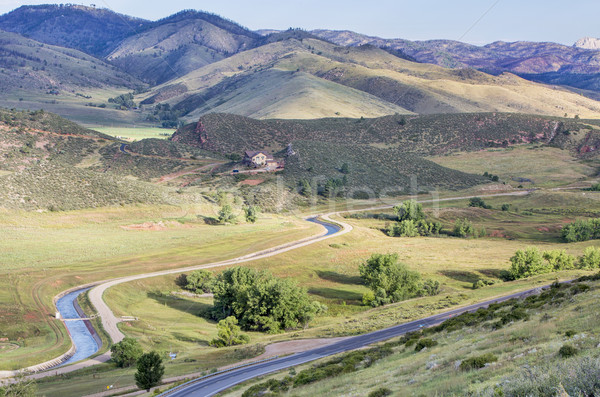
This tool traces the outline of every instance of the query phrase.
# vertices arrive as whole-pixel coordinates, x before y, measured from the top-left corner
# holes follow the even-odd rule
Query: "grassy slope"
[[[472,153],[461,152],[443,156],[429,157],[433,161],[445,167],[482,175],[485,171],[499,176],[501,180],[506,181],[514,186],[523,185],[529,187],[536,187],[559,186],[565,182],[570,183],[596,176],[596,170],[597,162],[583,163],[568,151],[550,147],[541,147],[534,144],[506,149],[493,149]],[[531,182],[524,181],[520,178],[530,180]]]
[[[560,304],[550,303],[538,309],[529,309],[530,320],[512,323],[498,330],[491,330],[489,326],[474,326],[455,331],[432,335],[439,345],[416,353],[413,346],[394,348],[394,354],[358,372],[342,375],[293,389],[285,394],[290,396],[341,395],[365,395],[381,387],[389,388],[394,396],[419,395],[457,396],[480,392],[487,387],[493,389],[497,384],[511,385],[501,381],[523,373],[523,368],[543,368],[577,360],[587,356],[598,357],[596,346],[600,337],[598,333],[600,325],[599,318],[595,314],[599,308],[596,297],[600,285],[597,281],[585,283],[591,287],[591,291],[578,294]],[[456,365],[466,358],[480,355],[490,352],[498,357],[498,361],[483,369],[472,371],[460,371]],[[558,350],[564,344],[572,344],[580,350],[579,356],[569,360],[559,357]],[[249,383],[223,395],[230,396],[239,396],[248,388]],[[575,331],[575,336],[565,336],[565,331]],[[271,377],[282,378],[286,372]],[[544,395],[545,391],[540,390],[538,395]],[[558,374],[564,377],[570,376],[564,373]],[[486,395],[495,395],[491,390]]]
[[[538,113],[558,116],[567,113],[596,117],[599,108],[597,102],[565,90],[556,90],[509,75],[495,77],[472,71],[454,71],[432,65],[413,63],[396,57],[382,50],[373,47],[363,48],[344,48],[313,39],[297,40],[293,39],[273,43],[235,55],[192,72],[187,75],[156,87],[142,98],[149,97],[169,86],[186,86],[186,92],[173,93],[174,97],[164,99],[175,105],[191,94],[218,103],[227,99],[227,91],[211,88],[235,76],[251,76],[266,70],[301,71],[322,79],[366,92],[387,102],[418,113],[501,111],[505,112]],[[255,109],[268,105],[270,99],[262,95],[244,107],[235,108],[239,114],[266,117],[257,113]],[[276,88],[282,78],[275,74],[270,74],[277,79],[262,81],[265,87]],[[339,116],[345,117],[352,107],[339,103]],[[321,113],[305,110],[302,118],[322,117]],[[239,91],[250,90],[254,85],[241,83]],[[284,109],[282,114],[270,113],[267,117],[282,117],[286,114]],[[317,103],[330,108],[324,97]],[[365,117],[372,117],[374,113],[365,113]]]

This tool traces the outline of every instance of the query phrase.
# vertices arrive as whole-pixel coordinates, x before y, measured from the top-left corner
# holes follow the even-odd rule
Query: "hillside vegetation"
[[[548,42],[539,43],[522,41],[510,43],[499,41],[483,46],[479,46],[451,40],[438,40],[412,41],[401,39],[383,39],[378,37],[368,36],[349,31],[315,30],[310,33],[340,45],[348,46],[373,45],[397,52],[401,55],[420,62],[428,63],[450,68],[472,68],[494,74],[509,72],[517,74],[529,80],[551,84],[559,84],[593,91],[597,94],[600,89],[600,80],[598,76],[600,69],[600,51]]]
[[[574,93],[533,83],[509,74],[494,76],[473,70],[452,70],[433,65],[411,62],[373,46],[343,47],[311,38],[289,38],[244,51],[196,70],[154,88],[139,98],[145,103],[168,102],[175,108],[181,110],[188,120],[209,112],[234,112],[241,115],[264,118],[269,117],[303,118],[355,116],[361,110],[364,117],[373,117],[385,104],[391,112],[413,112],[422,114],[494,111],[543,114],[561,116],[566,113],[583,117],[596,117],[600,109],[597,102]],[[301,97],[310,96],[311,106],[294,107],[293,114],[286,105],[291,92],[280,87],[294,84]],[[372,95],[367,108],[348,94],[349,100],[331,100],[335,91],[348,93],[350,88]],[[318,112],[319,105],[331,113]],[[274,111],[270,109],[275,104],[282,104]],[[312,77],[301,80],[298,75]],[[300,106],[308,103],[299,101]]]

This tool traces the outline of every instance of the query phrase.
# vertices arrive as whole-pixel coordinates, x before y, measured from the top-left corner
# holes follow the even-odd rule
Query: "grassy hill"
[[[218,61],[230,55],[244,50],[253,47],[257,41],[258,35],[234,23],[211,14],[193,11],[183,11],[169,17],[156,22],[152,27],[138,34],[131,36],[123,41],[107,56],[107,60],[145,81],[153,83],[162,83],[173,78],[179,77],[208,64]]]
[[[588,123],[572,119],[505,113],[481,113],[477,114],[446,114],[415,116],[396,115],[370,119],[333,118],[314,120],[258,120],[235,115],[211,114],[202,117],[198,123],[190,124],[180,129],[173,135],[172,140],[222,153],[241,153],[245,150],[260,148],[276,152],[283,149],[290,143],[300,140],[327,142],[344,144],[369,145],[382,148],[394,148],[400,151],[423,155],[440,154],[463,150],[471,151],[492,147],[498,147],[521,143],[542,142],[546,143],[562,141],[566,145],[572,139],[586,136],[592,128]]]
[[[26,38],[14,33],[0,31],[0,73],[2,77],[0,81],[0,90],[4,93],[15,91],[29,91],[34,90],[45,96],[49,100],[62,92],[75,96],[78,92],[83,100],[87,90],[109,87],[121,89],[133,89],[142,85],[141,82],[125,73],[120,72],[113,66],[77,50],[46,44]]]
[[[554,115],[577,114],[583,117],[596,117],[600,109],[599,103],[569,91],[536,84],[510,74],[495,76],[472,70],[452,70],[433,65],[411,62],[373,46],[343,47],[311,38],[288,38],[245,51],[206,66],[154,88],[139,98],[145,103],[166,102],[182,110],[189,120],[211,111],[230,111],[242,115],[261,118],[282,118],[349,117],[361,113],[365,117],[379,116],[385,105],[394,113],[393,106],[407,111],[424,114],[495,111]],[[347,102],[337,98],[332,102],[332,92],[347,92],[348,87],[371,95],[367,106],[350,95]],[[294,112],[290,112],[287,102],[297,100],[284,89],[292,86],[303,95],[309,96],[311,106],[301,99],[294,107]],[[273,102],[281,105],[272,110]]]
[[[219,160],[220,157],[194,147],[158,139],[144,140],[130,144],[126,153],[121,150],[123,144],[110,136],[88,129],[48,112],[11,111],[0,109],[0,207],[9,208],[65,210],[112,205],[138,203],[163,203],[173,201],[169,190],[146,182],[177,171],[201,166]]]

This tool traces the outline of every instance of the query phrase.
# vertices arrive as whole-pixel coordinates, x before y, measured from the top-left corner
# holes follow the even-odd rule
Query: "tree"
[[[398,221],[409,220],[415,221],[415,222],[425,218],[425,215],[422,208],[422,205],[415,200],[408,200],[392,208],[398,217]]]
[[[578,267],[584,269],[595,269],[600,267],[600,249],[596,247],[589,247],[584,250],[583,255],[579,258]]]
[[[370,294],[362,300],[368,300],[372,306],[378,306],[407,299],[418,295],[422,293],[421,277],[418,272],[410,271],[404,264],[398,263],[398,258],[397,254],[373,254],[365,263],[359,266],[359,272],[362,278],[372,291],[375,299],[370,299]]]
[[[135,375],[136,385],[141,389],[148,391],[153,387],[160,384],[165,370],[162,359],[158,353],[152,351],[142,355],[137,361],[137,371]]]
[[[241,333],[241,329],[238,325],[238,320],[234,316],[230,316],[218,322],[217,328],[218,332],[218,337],[210,341],[210,345],[216,347],[223,347],[249,343],[250,338],[246,335]]]
[[[465,238],[474,235],[475,231],[475,230],[471,221],[465,218],[463,219],[460,218],[455,221],[454,230],[454,235],[460,237]]]
[[[299,182],[300,186],[300,189],[299,193],[304,196],[306,197],[310,197],[312,194],[312,188],[309,181],[305,179],[303,179]]]
[[[510,258],[511,264],[510,273],[514,280],[516,279],[528,277],[539,274],[551,272],[552,268],[548,263],[544,263],[542,254],[537,247],[528,247],[524,250],[518,250],[513,257]]]
[[[142,347],[136,339],[129,337],[125,337],[125,338],[111,347],[111,358],[115,363],[119,367],[129,367],[135,364],[137,360],[143,353]]]
[[[345,174],[349,174],[350,171],[348,163],[344,163],[341,167],[340,170],[341,173]]]
[[[202,269],[193,272],[186,276],[186,282],[185,289],[192,291],[198,294],[207,293],[211,291],[211,287],[214,279],[213,274],[209,271]]]
[[[214,303],[213,318],[221,320],[233,315],[238,320],[242,329],[248,329],[272,332],[295,328],[302,326],[306,327],[308,322],[323,308],[310,300],[306,290],[298,286],[293,280],[276,278],[269,272],[256,270],[244,267],[236,267],[225,270],[218,275],[213,285]]]
[[[13,379],[12,383],[9,383],[1,387],[0,388],[0,397],[32,397],[36,396],[37,390],[37,386],[34,380],[27,377],[23,372],[19,372]]]
[[[231,205],[227,204],[224,204],[219,212],[218,221],[220,224],[235,223],[237,218],[234,214]]]
[[[543,253],[543,257],[548,263],[552,270],[557,271],[570,269],[574,268],[575,256],[567,254],[565,250],[552,250],[550,251],[546,251]]]
[[[490,205],[486,204],[484,200],[480,197],[472,197],[469,202],[468,206],[471,207],[478,207],[486,209],[490,209],[492,208]]]
[[[255,223],[257,219],[259,211],[259,207],[255,206],[248,206],[244,208],[244,210],[246,222],[253,223]]]

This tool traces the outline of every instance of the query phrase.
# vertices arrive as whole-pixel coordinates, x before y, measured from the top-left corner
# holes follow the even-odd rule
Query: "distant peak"
[[[585,37],[580,39],[573,45],[576,47],[584,49],[596,50],[600,50],[600,39],[591,37]]]

